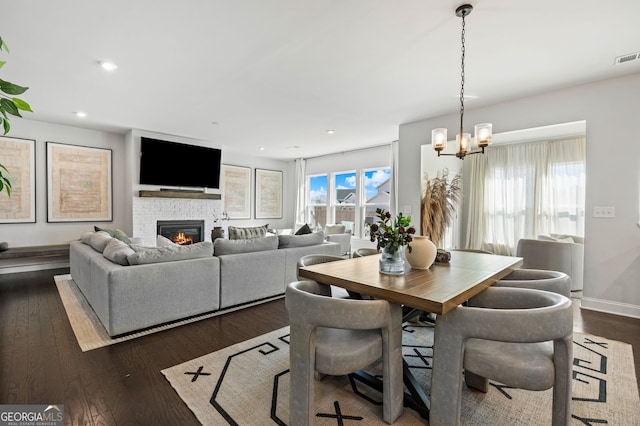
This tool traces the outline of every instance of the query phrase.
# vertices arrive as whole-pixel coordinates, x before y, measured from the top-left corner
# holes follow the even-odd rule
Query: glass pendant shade
[[[431,141],[433,149],[439,151],[445,149],[447,145],[447,128],[438,128],[432,130],[432,141]]]
[[[478,147],[485,147],[491,144],[492,138],[492,123],[482,123],[475,125],[474,131],[475,129],[475,142]]]
[[[469,133],[463,133],[462,136],[459,134],[456,135],[456,139],[458,147],[458,155],[464,155],[470,150],[471,140],[471,134]]]

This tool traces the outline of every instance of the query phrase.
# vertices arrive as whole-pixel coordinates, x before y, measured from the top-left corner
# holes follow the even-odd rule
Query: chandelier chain
[[[460,137],[462,137],[463,131],[464,102],[464,94],[465,72],[465,15],[464,11],[462,14],[462,21],[461,44],[461,79],[460,102]]]

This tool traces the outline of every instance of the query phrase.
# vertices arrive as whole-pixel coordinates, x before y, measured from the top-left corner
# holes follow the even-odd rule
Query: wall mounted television
[[[186,144],[141,137],[140,170],[140,184],[155,185],[164,185],[178,187],[220,188],[221,149]]]

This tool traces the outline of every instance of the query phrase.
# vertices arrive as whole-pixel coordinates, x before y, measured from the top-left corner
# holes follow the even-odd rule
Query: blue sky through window
[[[386,168],[384,169],[379,169],[366,171],[364,172],[365,188],[365,197],[367,201],[378,193],[377,187],[382,183],[386,182],[390,177],[390,169]]]
[[[390,169],[384,168],[365,171],[364,174],[365,198],[368,200],[378,193],[377,187],[390,178]],[[327,175],[309,176],[310,192],[310,200],[312,204],[324,204],[327,200],[327,190],[328,184]],[[335,181],[336,189],[356,189],[356,173],[354,172],[335,174]]]
[[[318,176],[312,176],[309,178],[310,184],[310,202],[313,204],[321,204],[326,203],[327,197],[327,175],[320,175]]]

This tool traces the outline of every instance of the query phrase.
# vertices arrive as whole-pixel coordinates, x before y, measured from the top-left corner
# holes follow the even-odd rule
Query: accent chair
[[[565,296],[547,291],[519,288],[495,288],[491,287],[469,300],[469,306],[460,306],[444,315],[439,316],[435,328],[431,397],[430,426],[460,425],[462,377],[463,369],[466,386],[485,392],[491,379],[512,387],[537,391],[553,388],[552,426],[568,425],[571,420],[571,410],[573,313],[570,300]]]
[[[403,396],[402,330],[398,325],[401,321],[402,312],[401,307],[383,300],[358,300],[327,297],[325,286],[313,281],[296,281],[287,286],[285,299],[290,321],[290,424],[299,426],[315,424],[314,389],[316,373],[327,375],[346,375],[365,368],[381,359],[383,371],[383,397],[382,416],[385,422],[392,424],[403,413]]]

